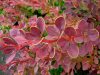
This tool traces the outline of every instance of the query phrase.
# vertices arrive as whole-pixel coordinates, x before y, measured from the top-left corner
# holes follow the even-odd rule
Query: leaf
[[[59,67],[57,69],[53,68],[49,70],[50,74],[51,75],[61,75],[61,74],[63,71],[63,69],[61,65],[59,65]]]
[[[59,29],[55,26],[47,26],[47,30],[48,36],[46,38],[51,40],[54,39],[58,38],[58,37],[60,33]]]
[[[8,54],[15,50],[16,49],[12,46],[9,46],[5,47],[1,48],[1,50],[5,53],[3,54]]]
[[[42,35],[42,37],[44,37],[48,36],[48,35],[47,31],[44,31]]]
[[[55,1],[54,4],[54,6],[59,6],[59,2],[57,1]]]
[[[28,18],[34,15],[34,13],[33,15],[34,11],[33,7],[29,6],[25,6],[24,4],[24,6],[20,5],[21,6],[17,6],[18,10],[25,14],[26,17]]]
[[[12,28],[9,33],[11,37],[15,37],[19,35],[20,35],[20,33],[18,29]]]
[[[3,37],[3,40],[6,44],[11,45],[18,45],[16,41],[13,39],[7,37]]]
[[[90,67],[91,66],[88,61],[83,61],[82,64],[82,69],[84,70],[88,70]]]
[[[60,5],[61,7],[65,5],[65,2],[62,0],[60,3]]]
[[[36,27],[31,27],[31,31],[30,32],[33,36],[34,37],[40,37],[41,35],[41,31]]]
[[[90,29],[92,30],[88,31],[88,36],[91,41],[96,41],[99,37],[99,32],[95,29]]]
[[[0,8],[0,15],[4,14],[4,10]]]
[[[13,39],[19,44],[22,44],[27,43],[27,40],[22,36],[17,36]]]
[[[30,33],[31,32],[26,32],[25,34],[25,38],[28,40],[34,40],[32,39],[37,38]],[[28,36],[28,37],[27,38],[27,36]]]
[[[0,75],[5,75],[5,71],[4,73],[1,69],[0,71]]]
[[[43,18],[42,17],[38,17],[37,22],[37,26],[41,32],[44,32],[45,28],[45,22]]]
[[[67,48],[69,44],[69,43],[66,39],[62,38],[60,38],[57,42],[58,46],[60,47],[62,52],[66,52]]]
[[[46,13],[42,13],[42,10],[40,9],[34,10],[34,13],[33,14],[38,16],[36,17],[44,17],[48,14]]]
[[[13,52],[10,56],[6,58],[6,64],[10,63],[14,58],[16,56],[16,52]]]
[[[65,34],[69,36],[69,37],[77,35],[76,34],[76,32],[74,28],[72,27],[67,27],[64,32]]]
[[[59,73],[63,72],[63,69],[61,65],[59,65],[58,70]]]
[[[59,17],[55,20],[55,24],[57,28],[61,31],[64,30],[65,23],[65,19],[63,17]]]
[[[80,21],[78,27],[79,31],[80,31],[84,32],[87,28],[88,30],[88,22],[87,24],[86,19],[85,21],[84,19]]]
[[[84,43],[80,48],[80,50],[79,55],[83,57],[84,56],[89,53],[92,52],[93,48],[93,47],[92,43],[88,42],[89,43]]]
[[[43,45],[40,49],[36,51],[36,56],[42,59],[49,55],[49,51],[47,51],[51,48],[49,48],[48,44],[44,44],[46,45]]]
[[[75,44],[71,44],[71,42],[67,50],[68,54],[71,58],[77,58],[79,54],[79,49],[77,45]]]

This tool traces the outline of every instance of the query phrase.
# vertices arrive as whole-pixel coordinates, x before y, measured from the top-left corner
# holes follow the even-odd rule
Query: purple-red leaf
[[[64,29],[65,23],[65,19],[62,17],[58,17],[55,22],[56,27],[61,31]]]
[[[18,29],[14,29],[14,28],[10,30],[10,35],[11,37],[15,37],[19,35],[20,35],[20,33]]]
[[[88,36],[91,41],[96,41],[99,37],[99,33],[96,29],[92,29],[88,31]]]
[[[84,44],[80,47],[80,53],[79,51],[80,56],[84,56],[89,53],[92,52],[93,48],[93,47],[92,43],[89,42]]]
[[[68,50],[67,48],[68,55],[72,58],[77,58],[79,54],[79,49],[77,45],[76,44],[72,44],[70,43]]]
[[[36,27],[31,27],[31,31],[30,31],[34,38],[35,37],[40,37],[41,35],[41,31]]]
[[[27,40],[22,36],[17,36],[13,39],[19,44],[23,44],[27,42]]]
[[[13,52],[10,56],[6,58],[6,64],[10,63],[14,58],[16,56],[16,52]]]
[[[72,27],[67,27],[64,32],[65,34],[69,36],[69,37],[77,35],[76,34],[76,32],[74,28]]]
[[[60,34],[59,29],[55,26],[47,26],[47,30],[48,36],[45,38],[52,40],[53,39],[57,39],[58,38]]]
[[[79,30],[83,32],[87,29],[88,29],[88,25],[87,21],[83,19],[83,20],[80,21],[78,27]]]
[[[3,40],[6,44],[11,45],[17,45],[17,42],[13,39],[7,37],[3,37]]]
[[[49,47],[47,43],[46,45],[44,45],[38,50],[36,52],[37,57],[41,58],[41,59],[47,56],[48,54],[49,56],[48,48],[49,50]]]
[[[37,27],[41,30],[39,31],[44,32],[45,28],[45,22],[43,18],[41,17],[40,16],[37,20]]]

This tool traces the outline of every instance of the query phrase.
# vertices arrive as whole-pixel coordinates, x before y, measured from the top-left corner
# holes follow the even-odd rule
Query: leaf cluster
[[[63,71],[63,69],[61,65],[59,65],[59,67],[55,69],[55,68],[49,70],[50,74],[53,75],[61,75],[61,74]]]

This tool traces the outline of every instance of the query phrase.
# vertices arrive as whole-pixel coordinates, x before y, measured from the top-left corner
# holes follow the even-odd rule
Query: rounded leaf
[[[43,45],[40,49],[36,51],[36,56],[42,59],[49,55],[48,48],[49,50],[49,48],[48,44],[44,45]]]
[[[34,37],[40,37],[41,35],[41,31],[36,27],[31,27],[31,31],[30,32],[33,36]]]
[[[92,52],[93,48],[93,47],[92,43],[89,42],[84,44],[80,47],[80,52],[79,53],[81,57],[82,55],[82,57],[91,52]]]
[[[76,34],[76,32],[74,28],[72,27],[69,27],[65,28],[65,29],[64,33],[69,36],[69,37],[77,35]]]
[[[69,48],[67,50],[68,55],[72,58],[77,58],[79,54],[79,49],[77,45],[75,44],[70,43]]]
[[[23,44],[27,42],[27,40],[22,36],[17,36],[13,39],[19,44]]]
[[[69,44],[69,43],[66,39],[62,38],[61,38],[57,41],[58,47],[60,47],[62,52],[66,52],[67,48]]]
[[[87,29],[88,29],[88,25],[87,21],[83,19],[83,20],[80,21],[78,27],[79,30],[83,32]]]
[[[99,37],[99,33],[96,29],[92,29],[88,31],[88,36],[91,41],[96,41]]]
[[[44,32],[45,28],[45,22],[43,18],[41,17],[40,16],[37,20],[37,27],[41,30],[39,31]]]
[[[48,36],[46,36],[46,39],[53,40],[58,38],[60,34],[59,29],[55,26],[47,26],[47,30]]]
[[[63,30],[65,25],[65,21],[64,17],[58,17],[55,22],[56,27],[61,31]]]
[[[19,35],[20,35],[20,33],[18,29],[13,28],[13,29],[10,30],[10,35],[11,37],[15,37]]]

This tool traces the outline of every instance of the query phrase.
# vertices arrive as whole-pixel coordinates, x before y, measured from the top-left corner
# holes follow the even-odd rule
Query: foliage
[[[60,65],[57,69],[53,69],[55,68],[49,70],[50,74],[53,75],[61,75],[62,71],[63,73],[63,69]]]
[[[15,75],[95,75],[100,74],[100,2],[97,0],[1,0],[0,3],[0,73],[4,75],[8,74]]]

